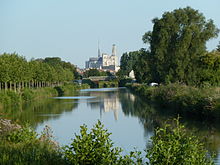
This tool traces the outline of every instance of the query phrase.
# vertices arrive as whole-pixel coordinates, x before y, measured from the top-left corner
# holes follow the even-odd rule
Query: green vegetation
[[[208,151],[206,150],[204,146],[198,139],[198,138],[192,135],[189,135],[189,132],[186,132],[184,126],[180,124],[178,119],[174,119],[174,126],[170,124],[166,124],[163,128],[160,128],[156,129],[155,134],[151,139],[152,139],[152,145],[147,151],[147,156],[145,156],[149,159],[149,163],[153,165],[163,165],[167,164],[172,165],[180,164],[185,165],[211,165],[215,163],[209,158],[207,156]]]
[[[117,148],[113,148],[113,143],[110,139],[109,137],[110,135],[101,123],[99,120],[98,123],[91,130],[91,132],[87,133],[87,129],[88,130],[86,125],[81,126],[81,128],[80,135],[75,135],[76,138],[73,141],[70,146],[66,148],[65,155],[66,159],[70,161],[72,165],[73,164],[96,164],[100,165],[109,164],[119,164],[122,158],[120,155],[121,149]]]
[[[220,99],[219,91],[220,79],[220,43],[216,49],[210,52],[206,50],[206,42],[218,36],[219,30],[214,24],[212,20],[206,20],[202,13],[189,7],[185,7],[169,12],[165,12],[162,17],[153,19],[153,30],[148,32],[143,35],[143,42],[149,45],[149,49],[142,49],[138,51],[123,54],[121,61],[121,66],[120,77],[126,76],[129,71],[134,70],[135,76],[138,83],[147,84],[154,82],[159,83],[161,87],[155,88],[151,88],[146,85],[135,86],[131,87],[134,91],[143,96],[148,100],[168,109],[174,109],[177,113],[186,115],[195,116],[199,118],[219,118],[220,107],[219,103]]]
[[[62,85],[63,83],[71,81],[77,76],[77,74],[75,66],[68,62],[62,61],[61,60],[61,59],[57,57],[49,58],[42,59],[32,60],[29,62],[23,57],[18,55],[14,53],[13,54],[9,54],[3,53],[5,54],[0,55],[0,91],[10,89],[10,90],[19,91],[24,88],[31,88],[52,87]]]
[[[120,61],[120,69],[117,74],[118,74],[119,77],[124,78],[123,76],[129,76],[129,74],[133,69],[135,66],[138,56],[139,52],[137,51],[133,51],[135,52],[124,53],[121,58]]]
[[[211,88],[212,87],[206,88],[197,88],[195,87],[178,84],[160,85],[162,86],[156,87],[149,87],[148,85],[132,84],[134,85],[131,84],[127,86],[136,93],[137,93],[145,98],[145,100],[156,103],[157,105],[162,107],[171,109],[176,112],[183,115],[189,115],[194,118],[203,119],[218,119],[220,116],[220,89],[215,87]]]
[[[62,158],[62,154],[61,150],[53,140],[51,137],[50,131],[47,126],[43,133],[38,137],[36,132],[31,129],[31,128],[26,126],[19,129],[16,129],[12,131],[6,132],[4,132],[4,136],[0,135],[0,164],[10,165],[14,165],[14,164],[18,165],[37,164],[57,164],[55,165],[62,164],[67,164],[67,162]]]
[[[51,57],[49,58],[32,60],[28,62],[25,58],[14,53],[12,54],[5,54],[0,55],[0,110],[5,109],[9,110],[12,109],[22,109],[22,105],[27,102],[34,101],[54,96],[60,96],[65,94],[67,95],[76,90],[76,89],[88,87],[87,85],[78,86],[71,83],[78,74],[74,65],[68,62],[63,61],[57,57]]]
[[[87,78],[91,76],[112,76],[112,74],[108,71],[103,71],[96,69],[90,69],[86,71],[85,71],[83,75],[84,78]]]
[[[100,88],[105,88],[118,87],[118,81],[114,80],[116,81],[113,80],[111,81],[99,81],[99,85],[98,83],[99,87]]]
[[[77,90],[86,88],[90,87],[86,84],[82,84],[81,86],[70,83],[68,83],[61,86],[57,86],[53,88],[51,87],[38,88],[34,89],[25,88],[20,90],[19,92],[7,90],[6,91],[4,90],[0,91],[0,112],[2,111],[6,112],[6,110],[12,112],[18,110],[22,110],[22,106],[25,106],[28,102],[32,102],[42,100],[46,98],[57,96],[70,95],[77,91]]]
[[[89,130],[86,125],[81,126],[80,135],[76,135],[71,144],[62,150],[53,139],[52,132],[51,130],[47,125],[41,135],[37,136],[36,132],[26,126],[18,129],[7,131],[0,135],[0,164],[17,164],[21,165],[26,164],[76,164],[80,165],[89,164],[95,164],[99,165],[110,164],[131,165],[136,164],[180,164],[186,165],[191,164],[200,164],[204,165],[209,164],[214,164],[203,144],[194,135],[189,135],[181,124],[179,124],[179,120],[176,118],[174,124],[166,124],[164,128],[160,128],[156,129],[155,135],[151,138],[153,142],[151,146],[147,151],[146,157],[145,158],[141,152],[130,152],[130,154],[122,156],[122,149],[115,146],[110,138],[111,133],[108,132],[100,121],[94,125],[90,132],[86,132]],[[2,133],[2,126],[0,130]]]
[[[130,70],[134,70],[136,80],[140,83],[147,83],[154,82],[166,84],[179,82],[184,84],[197,86],[212,85],[220,85],[220,74],[219,45],[215,51],[209,52],[206,49],[206,42],[217,36],[219,29],[217,29],[212,20],[206,20],[202,13],[189,7],[177,9],[171,12],[165,12],[162,16],[162,18],[157,18],[153,19],[153,30],[144,34],[143,39],[144,43],[149,44],[149,50],[142,49],[138,51],[123,55],[121,59],[121,74],[127,75]]]

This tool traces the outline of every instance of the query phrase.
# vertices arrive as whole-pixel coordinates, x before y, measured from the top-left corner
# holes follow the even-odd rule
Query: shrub
[[[37,134],[34,130],[27,126],[9,133],[9,134],[4,137],[0,137],[0,164],[20,165],[37,164],[45,164],[52,165],[69,164],[63,159],[63,154],[59,148],[49,141],[50,140],[46,136],[49,134],[42,133],[41,137],[43,136],[44,138],[37,138]]]
[[[31,101],[33,98],[34,100],[33,95],[33,90],[26,88],[25,88],[22,93],[22,95],[21,95],[23,100],[26,101]]]
[[[81,126],[80,135],[75,135],[75,138],[71,144],[71,145],[66,147],[65,154],[66,159],[70,161],[73,164],[116,164],[120,159],[120,152],[123,151],[119,148],[113,148],[113,143],[109,138],[109,137],[111,133],[108,133],[106,129],[102,128],[104,127],[99,120],[98,123],[92,128],[90,133],[87,133],[87,129],[88,130],[86,125]]]
[[[24,126],[26,127],[23,127],[20,129],[15,130],[10,133],[6,136],[7,140],[8,141],[13,143],[28,142],[34,140],[38,139],[37,138],[37,134],[33,129],[28,126]]]
[[[207,156],[208,152],[204,147],[203,143],[200,142],[195,136],[191,135],[185,130],[184,126],[179,123],[179,119],[174,119],[174,126],[171,125],[166,123],[165,127],[156,129],[155,135],[152,138],[152,145],[147,151],[147,156],[145,156],[149,159],[149,163],[153,165],[163,165],[167,164],[172,165],[176,164],[183,165],[192,165],[190,164],[197,165],[209,165],[214,164],[211,158]]]

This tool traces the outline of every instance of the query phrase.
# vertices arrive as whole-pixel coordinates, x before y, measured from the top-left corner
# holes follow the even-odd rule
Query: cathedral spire
[[[116,46],[117,45],[113,44],[112,51],[112,55],[116,56]]]
[[[101,53],[99,44],[99,40],[98,43],[98,57],[100,58],[101,57]]]

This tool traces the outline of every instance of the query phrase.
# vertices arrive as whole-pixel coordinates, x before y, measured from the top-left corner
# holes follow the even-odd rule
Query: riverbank
[[[49,87],[33,89],[25,88],[18,92],[17,91],[5,90],[0,91],[0,116],[2,111],[6,109],[9,110],[7,111],[22,109],[22,105],[25,103],[36,101],[37,101],[51,97],[66,95],[69,95],[75,92],[80,89],[90,88],[89,87],[89,85],[85,84],[80,85],[72,84],[66,84],[66,85],[54,87]]]
[[[148,85],[136,84],[126,84],[127,88],[136,93],[145,99],[146,101],[157,104],[158,106],[163,108],[166,110],[172,111],[176,113],[194,118],[200,119],[208,119],[206,120],[215,119],[220,119],[220,88],[216,87],[203,88],[199,88],[178,84],[162,85],[158,87],[149,87]]]

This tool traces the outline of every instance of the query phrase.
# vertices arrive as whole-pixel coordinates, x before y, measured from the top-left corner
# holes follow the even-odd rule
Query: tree
[[[95,69],[90,69],[84,72],[84,77],[96,76],[100,76],[100,74],[99,70]]]
[[[134,52],[124,53],[122,56],[120,62],[120,72],[126,76],[129,76],[129,73],[132,71],[138,57],[139,52],[137,51],[132,51]]]
[[[136,60],[133,66],[133,68],[136,80],[138,81],[136,82],[143,83],[147,83],[151,82],[151,74],[149,66],[149,61],[148,59],[149,55],[149,51],[144,50],[146,49],[142,49],[138,51],[138,55]]]
[[[198,73],[198,84],[203,86],[204,85],[220,85],[220,52],[216,51],[212,51],[207,53],[202,56],[201,55],[200,62],[200,66],[202,67],[198,68],[201,70]]]
[[[206,42],[212,38],[217,36],[219,31],[214,24],[212,20],[206,21],[204,16],[196,10],[188,7],[182,9],[178,9],[171,12],[165,12],[161,19],[155,18],[153,21],[154,25],[153,27],[153,31],[145,33],[143,37],[143,41],[150,44],[150,50],[149,61],[151,73],[153,81],[161,83],[179,82],[183,82],[187,84],[195,84],[197,79],[198,63],[200,56],[204,55],[206,51]]]

